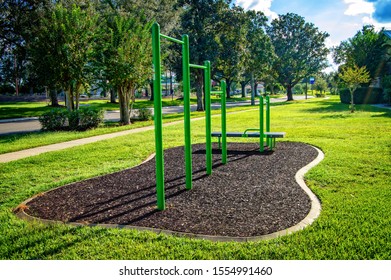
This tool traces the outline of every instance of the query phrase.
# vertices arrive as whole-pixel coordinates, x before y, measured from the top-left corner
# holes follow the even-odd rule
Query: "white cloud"
[[[246,10],[254,10],[263,12],[266,16],[272,19],[277,18],[278,16],[276,12],[271,11],[271,5],[273,0],[237,0],[235,1],[236,5],[240,6]]]
[[[365,17],[363,17],[362,21],[364,25],[373,25],[375,28],[375,30],[379,31],[383,28],[387,29],[391,29],[391,23],[380,23],[375,19],[371,16]]]
[[[371,14],[375,11],[374,4],[369,2],[365,2],[364,0],[344,0],[344,1],[348,6],[347,10],[345,10],[344,14],[350,16],[355,16],[361,14]]]

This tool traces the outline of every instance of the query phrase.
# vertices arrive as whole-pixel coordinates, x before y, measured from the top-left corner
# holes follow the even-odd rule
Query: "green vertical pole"
[[[206,121],[206,160],[207,174],[210,175],[212,174],[212,149],[211,128],[211,86],[210,82],[211,80],[210,65],[210,61],[205,61],[204,64],[205,67],[204,72],[204,83],[205,99]]]
[[[266,131],[269,132],[270,132],[270,97],[268,94],[266,97]],[[267,144],[270,150],[272,148],[271,143],[272,138],[267,137]]]
[[[221,121],[222,139],[222,163],[225,164],[227,163],[227,150],[226,121],[226,81],[222,79],[221,84],[221,92],[222,90],[221,97]]]
[[[260,152],[263,152],[264,150],[264,103],[263,105],[264,100],[262,95],[260,95],[259,106],[261,107],[259,108],[260,114]]]
[[[156,179],[157,201],[157,207],[160,211],[165,209],[165,202],[164,179],[164,163],[162,138],[162,123],[161,84],[161,76],[160,53],[160,27],[158,23],[154,23],[152,27],[152,40],[153,60],[154,74],[153,78],[154,82],[154,117],[155,129],[156,167]]]
[[[192,155],[191,138],[190,115],[191,112],[190,107],[190,68],[189,39],[187,34],[182,36],[183,43],[182,47],[183,65],[183,81],[184,103],[184,119],[185,141],[185,158],[186,180],[186,189],[192,189]]]

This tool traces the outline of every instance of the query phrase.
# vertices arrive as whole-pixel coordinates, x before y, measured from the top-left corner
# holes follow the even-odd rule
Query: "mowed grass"
[[[27,117],[38,117],[47,112],[53,109],[53,108],[49,106],[49,101],[47,102],[0,102],[0,119],[24,118]],[[111,103],[106,99],[80,99],[80,106],[87,106],[101,109],[107,111],[119,110],[119,103]],[[183,98],[173,97],[162,97],[162,107],[175,106],[183,106],[184,104]],[[138,98],[133,105],[133,109],[146,108],[153,108],[154,102],[146,98]],[[239,96],[233,96],[226,101],[229,102],[237,102],[249,100],[251,98],[243,98]],[[193,95],[190,100],[191,104],[197,104],[197,99],[195,95]],[[213,95],[212,98],[212,102],[220,102],[219,96]],[[65,106],[64,101],[60,101],[58,105]]]
[[[321,200],[322,210],[320,217],[310,226],[303,230],[287,236],[267,241],[243,243],[229,242],[224,243],[161,235],[146,231],[79,227],[63,225],[47,225],[19,220],[11,211],[27,198],[44,191],[72,182],[124,169],[138,164],[154,151],[154,131],[149,131],[61,151],[46,154],[0,165],[0,259],[391,259],[391,218],[389,214],[391,194],[391,111],[383,110],[368,106],[359,106],[355,114],[348,113],[348,105],[340,104],[338,99],[333,98],[329,100],[315,100],[272,106],[272,131],[287,131],[286,141],[301,141],[322,148],[326,158],[306,175],[306,182]],[[248,127],[258,127],[258,112],[254,110],[228,115],[228,131],[241,131]],[[164,128],[164,148],[183,145],[183,123]],[[192,122],[192,139],[195,144],[205,142],[204,120]],[[214,116],[212,120],[214,129],[219,129],[220,117]],[[256,166],[254,171],[262,176],[262,166]],[[243,141],[232,137],[231,141]]]
[[[107,122],[99,127],[100,128],[84,131],[69,131],[47,132],[40,131],[27,133],[21,133],[4,135],[0,135],[0,154],[3,154],[41,146],[59,143],[73,140],[95,136],[123,131],[131,130],[142,127],[153,126],[154,124],[153,120],[145,121],[136,121],[129,125],[123,126],[115,122]],[[163,115],[163,123],[168,123],[180,121],[183,121],[184,117],[184,113],[177,113],[175,114],[171,114]],[[228,113],[246,110],[256,110],[256,107],[246,106],[234,107],[227,110]],[[191,112],[191,118],[200,118],[205,116],[205,112]],[[212,110],[213,115],[220,115],[220,109]]]

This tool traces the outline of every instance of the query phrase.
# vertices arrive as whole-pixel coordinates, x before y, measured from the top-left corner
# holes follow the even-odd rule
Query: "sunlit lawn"
[[[49,106],[49,102],[0,102],[0,119],[20,118],[29,117],[37,117],[41,115],[45,112],[49,111],[53,108]],[[106,99],[80,99],[80,106],[88,106],[92,107],[99,108],[106,111],[119,110],[119,103],[111,103]],[[162,100],[162,107],[173,106],[183,106],[183,99],[175,96],[174,98],[170,97],[164,97]],[[141,98],[136,100],[134,104],[133,103],[133,108],[137,109],[140,108],[153,108],[154,104],[153,102],[147,98]],[[235,96],[228,99],[227,102],[233,102],[249,100],[249,98],[243,98],[239,96]],[[220,102],[219,96],[212,96],[212,102]],[[191,104],[196,104],[197,100],[195,96],[192,96],[191,100]],[[65,106],[65,102],[60,101],[58,105]]]
[[[349,113],[348,105],[340,104],[338,99],[327,100],[319,99],[272,106],[272,131],[285,131],[287,135],[284,141],[301,141],[322,148],[326,158],[306,175],[306,182],[319,198],[322,204],[322,214],[312,225],[301,231],[281,238],[251,243],[239,243],[233,242],[221,243],[128,230],[68,226],[64,225],[47,225],[19,220],[12,212],[13,208],[26,199],[41,192],[72,182],[124,169],[138,164],[154,151],[154,132],[149,131],[56,152],[49,153],[8,163],[0,164],[0,259],[387,259],[391,259],[391,218],[389,214],[391,194],[391,111],[384,110],[369,106],[357,106],[358,110],[353,114]],[[228,131],[241,131],[248,127],[256,127],[258,123],[258,110],[228,114]],[[164,128],[164,148],[183,145],[183,123]],[[192,137],[194,143],[205,141],[204,120],[192,121]],[[216,115],[212,119],[214,128],[219,129],[220,116]],[[262,176],[262,166],[257,166],[255,171]]]

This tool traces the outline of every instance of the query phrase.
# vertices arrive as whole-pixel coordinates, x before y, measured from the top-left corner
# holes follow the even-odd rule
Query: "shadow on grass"
[[[323,116],[323,118],[346,118],[351,115],[350,110],[350,104],[338,103],[331,101],[323,101],[318,103],[318,106],[314,108],[307,108],[302,110],[311,113],[318,113],[322,114],[333,113],[330,115]],[[366,104],[355,104],[355,111],[357,112],[362,111],[366,112],[381,113],[371,117],[391,117],[391,110],[387,110],[387,109]]]
[[[349,104],[337,103],[333,101],[321,101],[323,102],[318,102],[318,106],[311,108],[304,109],[305,112],[314,113],[327,113],[344,112],[348,112],[349,110]]]
[[[16,104],[13,106],[0,107],[0,119],[20,118],[27,117],[34,117],[42,115],[44,113],[49,111],[53,109],[53,107],[49,106],[26,107],[21,107]]]
[[[17,230],[9,231],[7,234],[3,236],[3,242],[10,245],[5,247],[0,253],[0,259],[22,259],[27,258],[32,260],[37,259],[44,259],[59,254],[73,247],[78,246],[86,240],[98,237],[105,229],[97,228],[92,230],[88,230],[78,227],[65,227],[53,225],[46,225],[36,224],[33,226],[26,230]],[[64,236],[72,237],[71,238],[63,239]]]

